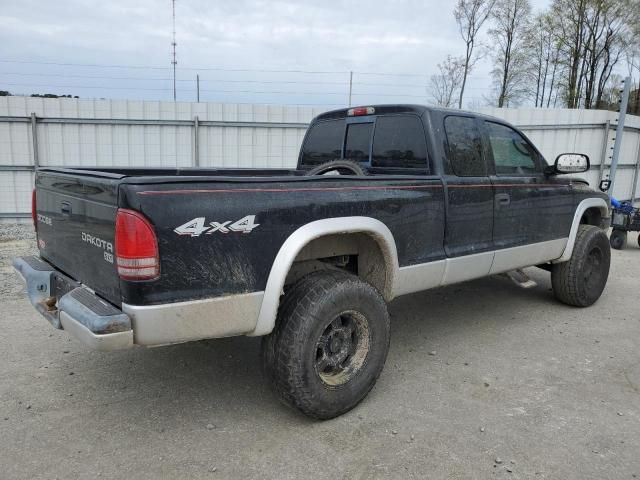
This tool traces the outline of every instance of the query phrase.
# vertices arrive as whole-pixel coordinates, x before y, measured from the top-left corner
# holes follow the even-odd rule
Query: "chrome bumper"
[[[36,309],[55,327],[67,331],[89,347],[100,350],[113,350],[127,348],[133,345],[155,346],[199,340],[249,334],[255,330],[264,292],[256,292],[157,305],[131,305],[123,303],[120,309],[100,298],[89,289],[62,274],[47,262],[36,256],[15,258],[13,265],[25,280],[29,299]]]
[[[107,351],[132,347],[134,338],[130,317],[114,306],[98,297],[92,291],[63,275],[37,256],[17,257],[13,263],[14,268],[19,272],[25,281],[29,298],[32,304],[54,327],[65,330],[90,348]],[[64,284],[64,293],[57,297],[56,292],[60,291],[60,284]]]

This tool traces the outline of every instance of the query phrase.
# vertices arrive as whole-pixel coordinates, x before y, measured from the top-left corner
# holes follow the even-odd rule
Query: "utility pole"
[[[351,106],[352,102],[352,95],[353,77],[353,71],[350,71],[349,86],[349,93],[348,106]]]
[[[177,63],[176,54],[176,38],[175,15],[175,0],[172,0],[172,23],[173,27],[172,34],[172,56],[173,78],[173,97],[174,103],[176,100],[176,67]]]
[[[196,75],[197,91],[197,101],[199,104],[200,100],[200,87],[199,74]]]
[[[620,107],[619,116],[617,120],[616,135],[613,149],[612,158],[609,175],[610,184],[609,191],[609,195],[613,196],[614,185],[619,155],[623,138],[625,119],[627,110],[630,91],[631,81],[631,77],[626,77],[624,81],[624,87],[622,91],[622,97],[620,101]]]

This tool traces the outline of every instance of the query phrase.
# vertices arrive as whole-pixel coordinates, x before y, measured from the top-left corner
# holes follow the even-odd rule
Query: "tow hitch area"
[[[33,306],[56,328],[66,330],[86,345],[97,350],[113,350],[131,347],[133,343],[133,332],[129,316],[77,282],[63,275],[39,257],[30,256],[15,259],[14,266],[25,280],[29,298]]]

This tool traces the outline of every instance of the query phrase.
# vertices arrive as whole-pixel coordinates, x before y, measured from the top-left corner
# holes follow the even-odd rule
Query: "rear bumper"
[[[13,263],[14,268],[19,272],[25,281],[29,298],[32,304],[54,327],[65,330],[90,348],[106,351],[133,347],[134,336],[130,317],[109,303],[101,299],[90,290],[60,273],[47,263],[35,256],[16,258]]]
[[[65,330],[89,347],[100,350],[113,350],[127,348],[134,345],[155,346],[199,340],[249,334],[255,330],[264,292],[255,292],[157,305],[131,305],[124,303],[120,309],[102,299],[86,287],[64,275],[48,263],[36,256],[15,258],[13,265],[25,280],[29,298],[34,307],[56,328]]]

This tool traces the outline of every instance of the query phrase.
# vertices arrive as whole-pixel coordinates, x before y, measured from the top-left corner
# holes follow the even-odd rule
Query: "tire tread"
[[[606,266],[608,275],[610,256],[609,249],[609,242],[604,231],[595,226],[587,225],[580,225],[576,237],[573,251],[571,257],[568,261],[552,265],[551,279],[554,294],[558,300],[569,305],[583,307],[591,305],[596,299],[586,298],[581,288],[581,281],[580,277],[589,246],[596,241],[600,241],[602,244],[602,238],[606,242]],[[603,237],[596,239],[597,236]]]
[[[353,398],[351,402],[337,408],[325,409],[319,408],[312,392],[302,376],[295,374],[300,363],[295,346],[303,345],[307,339],[305,323],[309,321],[308,314],[316,302],[323,301],[337,291],[346,287],[364,289],[368,295],[375,297],[384,310],[387,332],[389,327],[389,320],[385,302],[377,290],[354,275],[344,272],[327,270],[310,274],[297,281],[288,291],[281,302],[275,327],[271,334],[263,338],[262,348],[264,369],[270,382],[283,403],[296,409],[308,416],[318,419],[332,418],[351,409],[364,398],[374,385],[382,369],[381,367],[375,377],[363,394]]]

